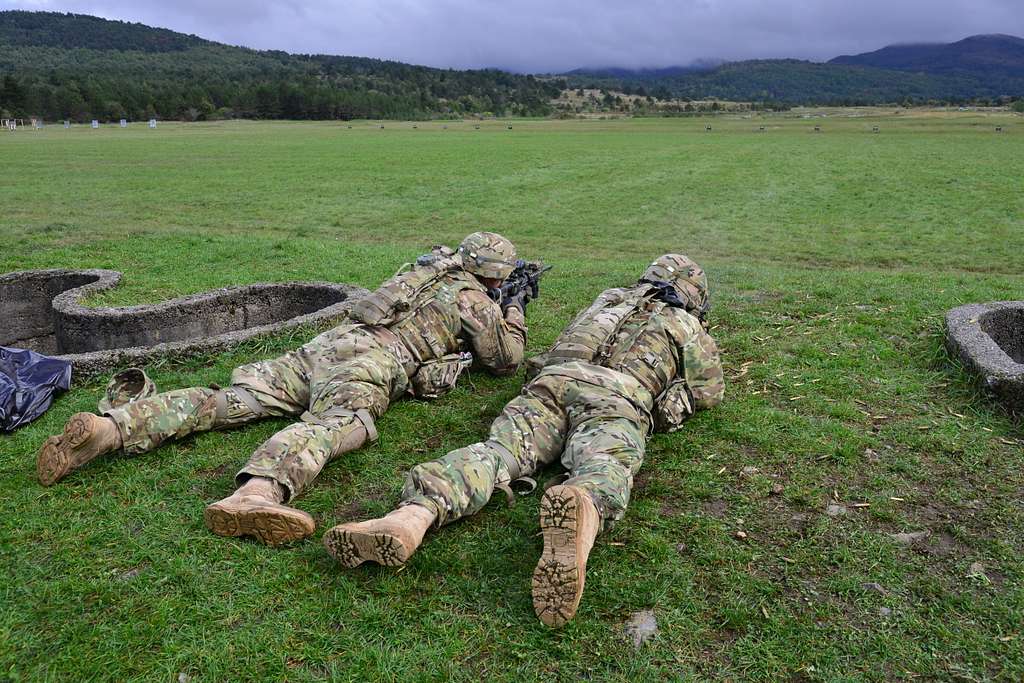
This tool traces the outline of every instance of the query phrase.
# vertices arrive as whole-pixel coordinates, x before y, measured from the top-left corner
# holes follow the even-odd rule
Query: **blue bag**
[[[47,410],[58,393],[69,390],[71,378],[71,362],[60,359],[44,356],[29,350],[0,347],[0,430],[11,431],[36,419]]]

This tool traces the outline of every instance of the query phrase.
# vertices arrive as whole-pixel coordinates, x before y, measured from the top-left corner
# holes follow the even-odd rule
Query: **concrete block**
[[[974,375],[982,386],[993,394],[1015,415],[1024,415],[1024,301],[1005,301],[961,306],[948,312],[946,318],[947,337],[946,341],[949,351],[960,360],[966,369]]]
[[[353,285],[318,282],[299,282],[229,287],[151,305],[90,308],[79,303],[85,296],[117,286],[122,274],[107,270],[55,270],[16,271],[0,277],[0,345],[28,349],[70,360],[76,376],[95,374],[130,365],[142,365],[160,358],[180,357],[220,351],[257,336],[271,334],[302,325],[343,319],[354,302],[369,292]]]

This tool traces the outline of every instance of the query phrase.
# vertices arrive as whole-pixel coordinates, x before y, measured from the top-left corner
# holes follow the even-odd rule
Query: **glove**
[[[501,303],[502,314],[504,315],[510,307],[515,307],[525,314],[525,307],[532,299],[529,292],[525,289],[516,293],[505,297]]]

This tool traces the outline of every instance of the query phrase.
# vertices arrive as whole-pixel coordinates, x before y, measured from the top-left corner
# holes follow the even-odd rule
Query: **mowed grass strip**
[[[297,505],[317,517],[316,537],[286,550],[212,536],[201,523],[203,506],[231,492],[233,476],[256,446],[287,422],[282,419],[192,438],[139,457],[102,459],[47,490],[35,481],[35,451],[74,411],[95,409],[104,381],[83,379],[39,421],[0,440],[0,677],[29,680],[306,680],[726,679],[889,680],[893,679],[1020,680],[1024,675],[1024,489],[1022,433],[945,358],[941,315],[956,304],[1023,297],[1024,120],[1005,116],[904,114],[897,116],[735,119],[665,120],[497,123],[344,124],[232,123],[60,129],[0,135],[0,272],[31,268],[100,267],[124,271],[123,285],[92,300],[97,305],[128,305],[257,281],[332,280],[372,287],[434,243],[454,244],[476,229],[495,229],[515,240],[523,256],[555,264],[529,314],[531,352],[546,348],[574,313],[605,288],[632,282],[654,256],[683,250],[706,266],[713,289],[712,323],[727,367],[727,401],[672,435],[655,435],[626,519],[599,541],[589,566],[586,595],[576,620],[558,633],[543,628],[532,613],[528,581],[539,550],[536,494],[507,509],[497,498],[482,514],[433,534],[406,568],[342,570],[322,550],[318,537],[333,523],[384,513],[394,505],[407,467],[484,437],[489,423],[523,380],[470,374],[454,393],[436,402],[400,401],[380,422],[381,441],[331,464]],[[229,354],[151,368],[163,388],[227,381],[231,367],[299,345],[316,329],[247,344]],[[637,651],[621,631],[632,613],[653,608],[661,632]],[[907,546],[891,534],[928,532]]]

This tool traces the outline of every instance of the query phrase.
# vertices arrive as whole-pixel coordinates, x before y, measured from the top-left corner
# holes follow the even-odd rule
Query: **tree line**
[[[789,105],[826,105],[857,106],[901,103],[920,104],[1004,103],[1024,95],[1024,76],[1004,73],[990,73],[983,75],[968,73],[931,74],[851,65],[815,63],[801,60],[779,59],[727,63],[712,69],[665,74],[609,75],[578,72],[565,75],[570,88],[602,88],[631,94],[650,95],[659,100],[677,99],[681,101],[715,99],[754,102],[773,102]]]
[[[546,87],[506,89],[488,84],[439,96],[434,89],[393,84],[387,90],[358,83],[326,82],[319,78],[282,76],[252,79],[244,82],[216,79],[188,83],[164,78],[135,79],[72,74],[20,77],[7,73],[0,82],[0,117],[40,117],[50,120],[68,119],[73,121],[162,118],[195,121],[225,118],[346,120],[360,118],[398,119],[484,115],[544,116],[550,113],[551,88]]]
[[[292,119],[414,118],[453,117],[478,114],[534,116],[550,114],[550,102],[565,84],[563,79],[542,79],[492,70],[446,70],[366,58],[292,54],[227,46],[161,29],[76,15],[30,12],[0,12],[0,116],[84,121],[151,118],[197,120],[223,118]]]

